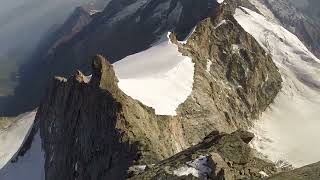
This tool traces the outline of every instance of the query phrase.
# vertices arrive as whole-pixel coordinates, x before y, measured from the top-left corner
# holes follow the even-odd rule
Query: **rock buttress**
[[[210,134],[200,143],[154,165],[147,166],[143,169],[138,169],[132,166],[130,170],[131,174],[130,179],[140,180],[159,179],[191,179],[207,179],[220,180],[227,179],[225,180],[244,179],[262,179],[267,175],[271,175],[277,172],[277,170],[273,164],[264,160],[255,157],[254,152],[247,143],[250,142],[253,137],[252,133],[240,130],[231,134],[221,133],[215,131]]]
[[[282,79],[280,74],[270,55],[265,51],[251,35],[244,31],[234,18],[233,15],[235,8],[239,5],[240,1],[232,1],[228,0],[221,6],[219,11],[214,17],[203,20],[197,26],[194,33],[190,36],[186,44],[180,44],[172,35],[172,41],[176,43],[183,54],[192,57],[195,67],[193,91],[189,98],[178,109],[179,116],[183,117],[184,131],[187,139],[192,142],[198,141],[211,132],[213,127],[220,131],[229,133],[234,131],[239,128],[246,129],[251,126],[254,119],[258,118],[261,113],[271,104],[281,88]],[[249,2],[242,0],[244,5]],[[196,128],[198,133],[194,133]]]
[[[54,179],[81,179],[85,180],[92,179],[106,179],[106,177],[114,178],[120,175],[125,175],[126,168],[131,165],[137,157],[137,146],[133,143],[131,144],[122,139],[121,132],[117,130],[117,123],[124,120],[121,103],[116,100],[109,91],[100,88],[100,80],[104,79],[111,89],[111,84],[116,85],[113,78],[114,76],[114,71],[105,71],[108,66],[103,58],[97,56],[93,62],[94,76],[90,82],[86,81],[86,77],[79,72],[69,80],[61,78],[56,78],[53,85],[52,89],[48,92],[43,104],[39,108],[37,117],[40,121],[40,130],[46,157],[45,167],[47,180]],[[100,69],[101,71],[96,73]]]
[[[136,164],[145,164],[154,163],[160,160],[168,157],[182,150],[177,148],[177,143],[184,144],[181,125],[177,118],[162,116],[156,116],[154,109],[146,106],[124,94],[117,86],[118,81],[115,75],[112,65],[107,62],[103,57],[99,55],[93,58],[92,67],[92,78],[83,75],[79,70],[72,78],[68,79],[57,77],[44,99],[38,111],[36,119],[40,122],[40,129],[43,147],[46,157],[45,168],[47,180],[64,179],[62,180],[77,179],[82,180],[111,179],[124,179],[129,166]]]

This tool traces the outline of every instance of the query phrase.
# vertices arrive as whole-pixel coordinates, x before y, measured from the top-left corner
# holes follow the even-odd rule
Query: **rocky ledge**
[[[254,157],[254,151],[249,147],[248,143],[253,139],[254,135],[248,132],[241,130],[239,130],[231,134],[221,133],[214,131],[209,135],[199,144],[192,147],[154,165],[140,166],[140,168],[135,167],[131,167],[129,171],[130,179],[144,180],[153,179],[215,179],[220,180],[225,179],[229,180],[236,179],[258,179],[265,178],[272,174],[274,174],[277,170],[273,164],[264,160]]]

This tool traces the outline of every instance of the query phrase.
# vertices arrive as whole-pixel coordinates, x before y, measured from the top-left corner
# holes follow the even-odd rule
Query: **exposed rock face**
[[[115,76],[110,64],[106,64],[106,59],[96,56],[92,64],[94,75],[89,83],[80,72],[67,81],[62,78],[56,78],[52,89],[44,103],[39,109],[37,118],[41,120],[41,135],[43,139],[43,147],[46,153],[46,179],[105,179],[106,177],[115,178],[115,177],[124,178],[125,174],[126,168],[132,164],[134,160],[138,158],[137,148],[134,143],[129,143],[122,134],[121,130],[118,124],[124,120],[122,104],[110,93],[116,93],[117,87]]]
[[[267,179],[274,180],[313,180],[318,180],[320,177],[320,163],[316,163],[314,164],[313,164],[300,168],[287,172],[281,173],[273,176]]]
[[[46,179],[103,179],[108,178],[115,179],[125,179],[128,168],[132,166],[156,163],[200,142],[213,131],[233,132],[239,128],[248,128],[252,119],[256,117],[271,103],[281,87],[281,78],[269,55],[260,47],[258,43],[237,24],[232,15],[234,8],[238,5],[231,2],[223,5],[216,16],[205,20],[198,24],[195,32],[184,46],[176,40],[175,35],[170,38],[176,43],[182,53],[193,58],[195,65],[194,84],[192,93],[185,103],[181,104],[177,111],[177,117],[165,116],[156,116],[154,109],[146,106],[124,94],[117,86],[118,81],[111,65],[101,56],[96,56],[92,63],[92,76],[91,81],[79,71],[68,80],[61,78],[56,78],[52,87],[45,97],[38,111],[37,119],[40,123],[40,130],[46,157],[45,169],[46,173]],[[226,141],[232,143],[242,138],[240,149],[245,154],[237,156],[230,154],[227,146],[222,145],[220,149],[223,157],[229,158],[238,165],[250,163],[250,149],[242,145],[252,139],[252,134],[239,131]],[[240,172],[243,166],[237,168]],[[219,144],[214,147],[219,149]]]
[[[214,131],[204,139],[201,143],[156,164],[157,165],[146,166],[145,171],[141,172],[135,171],[131,171],[132,175],[130,179],[144,180],[151,179],[218,179],[225,179],[229,180],[238,179],[253,179],[264,178],[266,174],[270,175],[275,173],[276,169],[273,164],[257,158],[253,156],[253,152],[247,143],[245,143],[248,139],[242,137],[247,137],[250,133],[244,131],[240,131],[230,134],[221,133]]]
[[[175,121],[168,118],[156,117],[153,109],[147,107],[125,95],[117,86],[117,81],[112,67],[105,59],[100,56],[95,56],[93,63],[93,76],[90,82],[79,72],[68,81],[62,78],[56,78],[52,89],[40,107],[38,113],[37,118],[41,123],[41,136],[43,140],[43,147],[46,153],[46,179],[103,179],[107,178],[116,179],[125,179],[127,168],[135,163],[153,163],[159,160],[174,154],[176,152],[174,148],[174,141],[171,135]]]
[[[186,118],[185,132],[195,128],[204,133],[202,137],[198,137],[192,133],[185,133],[190,135],[186,139],[193,139],[197,137],[198,141],[213,130],[206,127],[211,125],[221,131],[227,132],[231,132],[239,128],[247,128],[251,123],[251,119],[258,117],[259,113],[263,112],[273,100],[281,88],[281,77],[277,68],[270,57],[260,46],[253,37],[244,31],[232,16],[234,9],[238,5],[230,1],[226,1],[228,5],[223,5],[220,10],[221,13],[214,18],[209,18],[199,23],[194,33],[189,39],[186,45],[180,45],[180,51],[191,57],[195,63],[195,77],[194,88],[192,94],[185,103],[180,106],[179,111],[181,116]]]

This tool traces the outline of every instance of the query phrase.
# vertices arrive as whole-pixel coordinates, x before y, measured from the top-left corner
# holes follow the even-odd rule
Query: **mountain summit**
[[[297,23],[286,21],[291,18],[284,15],[276,9],[285,4],[285,8],[299,12],[306,18],[312,16],[303,10],[310,6],[293,3],[249,0],[200,1],[184,0],[111,0],[103,10],[93,10],[94,4],[76,8],[64,24],[42,41],[29,64],[21,68],[21,84],[16,90],[16,95],[8,105],[7,110],[14,107],[10,113],[33,110],[20,116],[0,131],[0,140],[6,146],[0,147],[0,179],[7,180],[29,179],[38,180],[163,179],[270,179],[298,177],[303,174],[305,179],[316,179],[318,164],[301,167],[320,159],[316,150],[307,147],[320,145],[316,142],[300,141],[315,135],[315,128],[319,121],[315,115],[319,110],[319,75],[320,61],[314,54],[316,45],[306,39]],[[295,124],[302,128],[305,122],[313,131],[294,128]],[[295,25],[298,31],[284,29],[290,25]],[[16,143],[7,143],[11,139]]]

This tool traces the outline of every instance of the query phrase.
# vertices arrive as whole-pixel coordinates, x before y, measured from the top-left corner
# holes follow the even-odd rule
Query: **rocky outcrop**
[[[105,59],[100,56],[96,56],[93,61],[92,65],[93,73],[91,80],[79,72],[68,80],[61,78],[56,78],[53,87],[48,93],[38,111],[37,118],[41,123],[40,128],[41,136],[43,140],[43,146],[46,156],[46,179],[103,179],[107,178],[116,179],[124,179],[126,175],[126,171],[129,166],[136,164],[154,163],[161,159],[166,158],[176,153],[175,142],[173,134],[177,119],[172,119],[168,117],[156,116],[154,110],[125,95],[117,86],[117,80],[112,67]]]
[[[199,23],[197,27],[185,45],[177,43],[181,51],[185,55],[192,57],[195,64],[195,75],[193,92],[186,102],[181,105],[178,110],[181,116],[187,119],[184,125],[186,132],[195,128],[204,133],[202,137],[198,137],[190,132],[186,139],[195,139],[200,140],[206,135],[212,131],[208,126],[214,127],[221,131],[228,132],[232,132],[239,128],[248,128],[251,124],[253,119],[257,118],[261,112],[263,112],[273,100],[281,88],[281,77],[277,68],[268,54],[260,46],[254,38],[243,30],[232,15],[238,4],[231,1],[226,1],[226,4],[222,6],[217,15],[213,18],[209,18]]]
[[[199,144],[192,147],[154,165],[147,165],[142,167],[137,171],[137,167],[132,167],[129,172],[131,173],[129,179],[145,180],[152,179],[225,179],[229,180],[238,179],[259,179],[275,173],[276,169],[273,164],[257,158],[253,156],[254,153],[247,143],[250,142],[253,137],[251,133],[242,130],[230,134],[220,133],[216,131],[213,132],[209,135]]]
[[[320,177],[320,163],[317,163],[296,169],[288,172],[284,172],[273,176],[267,179],[270,180],[309,180],[318,180]]]
[[[80,72],[67,81],[65,78],[56,78],[52,89],[49,93],[45,101],[39,109],[37,118],[41,123],[41,136],[43,140],[43,147],[46,153],[46,161],[45,165],[46,173],[46,179],[102,179],[120,177],[124,178],[126,169],[129,166],[139,157],[137,146],[134,142],[130,143],[128,138],[125,137],[119,126],[121,122],[125,121],[124,107],[120,102],[124,95],[117,91],[116,77],[110,64],[109,65],[103,57],[96,56],[92,64],[93,72],[93,76],[91,81]]]

